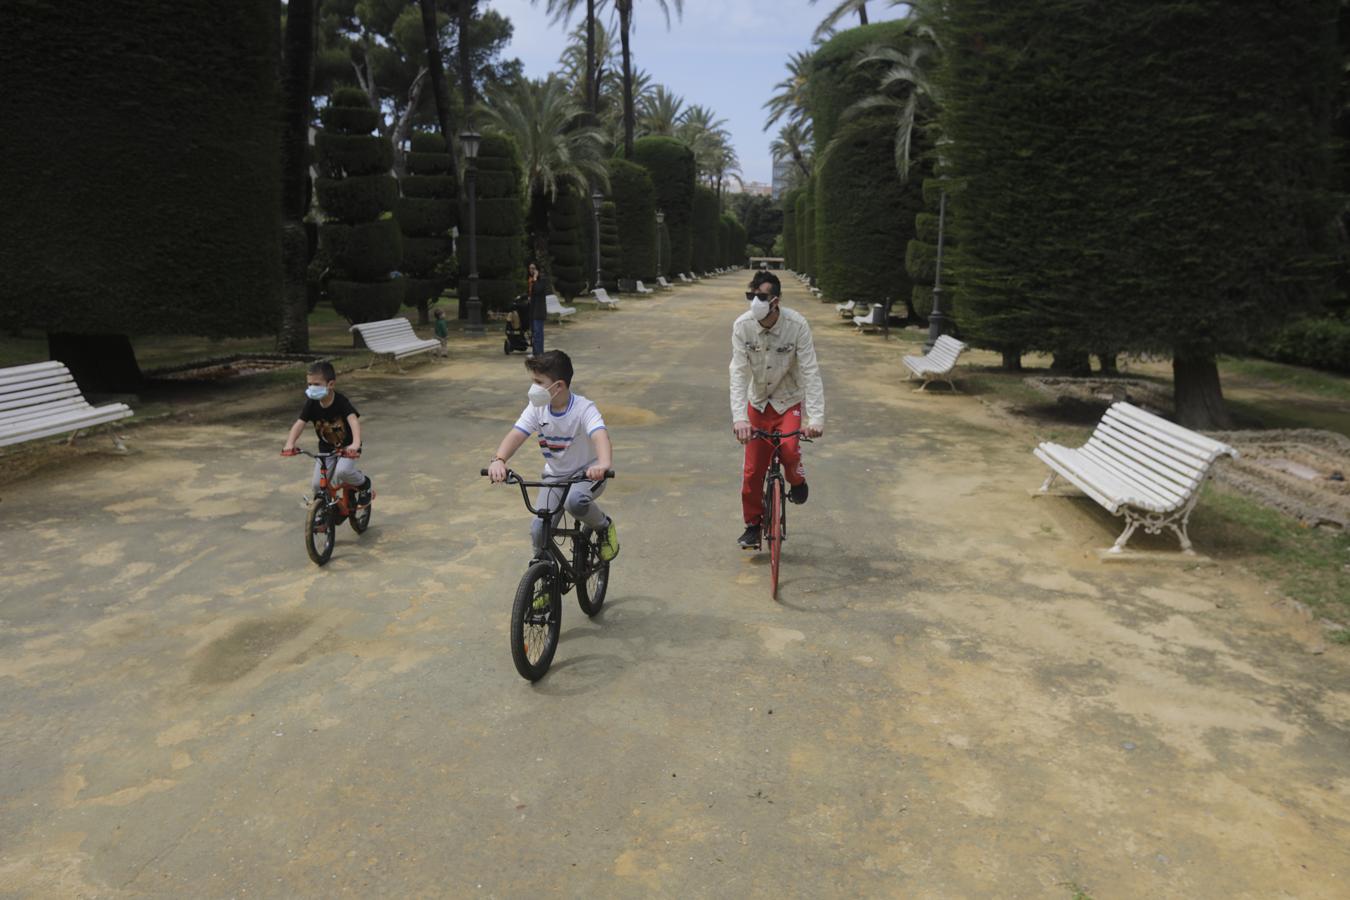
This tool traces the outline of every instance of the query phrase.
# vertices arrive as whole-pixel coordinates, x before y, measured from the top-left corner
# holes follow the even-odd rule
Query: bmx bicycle
[[[811,439],[800,429],[789,432],[770,432],[754,429],[751,434],[751,439],[763,439],[771,442],[773,450],[765,479],[761,535],[761,541],[768,541],[771,566],[771,595],[776,601],[778,592],[782,545],[787,538],[786,493],[786,479],[782,473],[781,458],[782,440],[794,437],[805,443],[812,443]]]
[[[562,597],[575,587],[580,608],[590,618],[602,609],[609,581],[610,563],[600,555],[601,534],[575,522],[563,513],[555,526],[555,513],[564,508],[572,486],[591,480],[584,477],[559,482],[527,481],[508,468],[505,483],[519,485],[526,509],[541,520],[543,530],[542,550],[534,555],[519,583],[512,607],[510,626],[511,654],[517,673],[533,683],[546,674],[557,648],[561,624]],[[528,491],[532,488],[556,488],[560,491],[555,509],[537,508],[531,504]],[[605,479],[614,478],[614,471],[608,470]],[[489,470],[481,469],[481,476],[488,476]]]
[[[320,487],[307,508],[304,529],[306,552],[315,565],[323,566],[330,560],[334,548],[336,528],[346,519],[357,534],[363,534],[369,526],[371,515],[371,502],[361,506],[356,503],[357,486],[346,484],[336,485],[331,482],[330,473],[334,470],[339,457],[358,458],[361,453],[344,450],[314,453],[296,447],[291,451],[282,451],[283,456],[303,455],[317,460],[320,465]],[[372,489],[370,496],[372,503],[375,494]]]

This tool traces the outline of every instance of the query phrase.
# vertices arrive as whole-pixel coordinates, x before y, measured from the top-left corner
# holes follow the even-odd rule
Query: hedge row
[[[524,289],[525,228],[523,201],[521,197],[523,174],[514,142],[510,138],[497,134],[485,134],[482,139],[476,165],[479,170],[476,188],[478,287],[478,294],[484,309],[505,309]],[[461,283],[459,296],[467,298],[467,285],[463,280],[468,274],[468,239],[459,240]],[[462,211],[460,220],[467,223],[467,213]]]
[[[656,273],[656,250],[658,237],[655,218],[656,208],[655,188],[651,177],[645,167],[617,158],[608,161],[611,191],[615,208],[617,233],[621,249],[621,264],[618,271],[620,277],[631,280],[652,278]]]
[[[617,221],[616,204],[612,201],[606,201],[601,208],[600,235],[600,242],[603,285],[606,289],[617,289],[617,278],[623,267],[622,246]]]
[[[662,255],[662,264],[668,274],[690,271],[693,263],[693,215],[696,173],[695,159],[692,150],[673,138],[650,136],[635,141],[632,159],[648,170],[656,192],[656,205],[665,212],[665,224],[671,244],[670,253]]]

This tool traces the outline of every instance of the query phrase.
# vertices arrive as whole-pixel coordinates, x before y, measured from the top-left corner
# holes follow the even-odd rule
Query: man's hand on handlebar
[[[823,434],[823,426],[816,426],[808,425],[803,430],[804,435],[809,439],[820,438]]]
[[[741,444],[745,444],[751,439],[752,433],[752,426],[747,422],[737,422],[733,424],[733,432],[736,438]]]

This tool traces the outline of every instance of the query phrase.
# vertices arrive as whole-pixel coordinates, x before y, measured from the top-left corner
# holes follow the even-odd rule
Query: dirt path
[[[528,549],[518,494],[485,488],[476,473],[525,401],[523,368],[490,340],[405,375],[364,373],[341,384],[366,414],[368,460],[379,494],[372,531],[343,534],[328,568],[309,565],[299,540],[306,467],[275,455],[301,390],[261,398],[254,413],[218,422],[151,425],[134,434],[132,456],[87,456],[6,485],[0,511],[0,772],[0,892],[49,896],[735,896],[1072,897],[1345,897],[1350,867],[1350,660],[1341,648],[1308,654],[1313,633],[1274,610],[1259,579],[1213,567],[1102,566],[1091,552],[1115,539],[1116,523],[1088,502],[1027,497],[1041,479],[1029,433],[968,397],[915,395],[899,382],[898,348],[834,324],[831,308],[788,294],[816,323],[830,409],[828,437],[808,450],[812,503],[794,512],[781,604],[769,601],[764,561],[738,552],[738,451],[729,434],[726,393],[729,320],[741,309],[739,275],[587,317],[548,338],[575,355],[579,391],[598,400],[613,430],[620,475],[603,500],[620,521],[624,547],[604,614],[589,622],[569,602],[554,670],[535,688],[515,676],[505,639],[509,601]]]

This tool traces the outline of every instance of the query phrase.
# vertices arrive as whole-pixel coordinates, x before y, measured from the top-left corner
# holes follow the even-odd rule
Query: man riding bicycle
[[[767,441],[752,440],[753,432],[791,432],[799,430],[812,439],[823,434],[825,414],[824,393],[809,323],[799,312],[780,307],[781,282],[767,270],[755,274],[746,296],[752,305],[733,325],[730,371],[730,402],[735,436],[745,447],[742,490],[742,502],[745,530],[737,542],[742,549],[755,549],[760,545],[763,510],[763,483],[774,447]],[[793,437],[782,440],[781,454],[791,502],[799,504],[807,501],[808,491],[798,438]],[[803,428],[803,401],[807,418]]]

